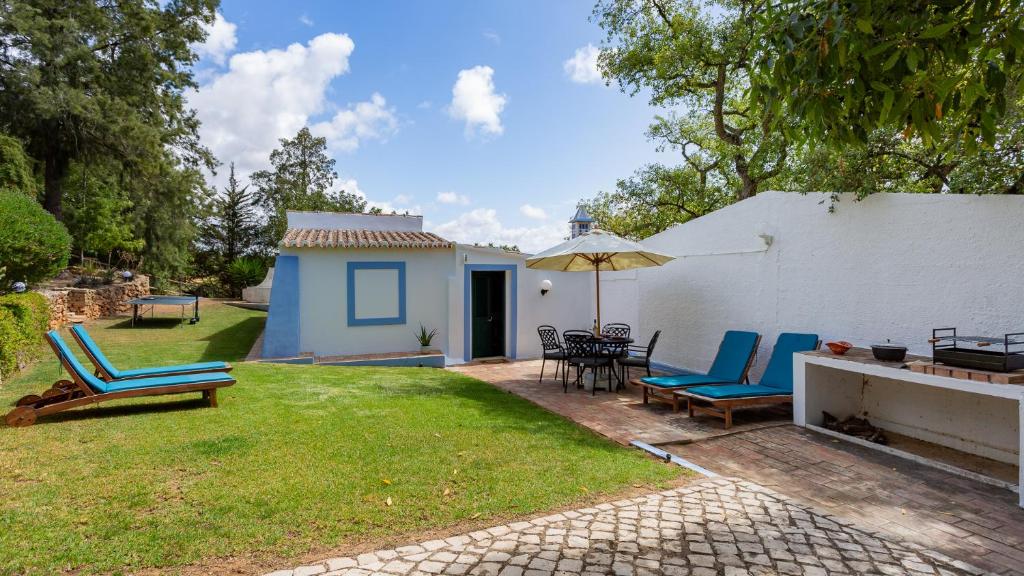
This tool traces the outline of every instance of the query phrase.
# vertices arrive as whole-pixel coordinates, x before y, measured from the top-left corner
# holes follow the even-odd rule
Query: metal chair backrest
[[[631,330],[629,325],[621,323],[608,323],[602,329],[602,334],[604,335],[625,338],[629,337]]]
[[[559,339],[557,330],[553,326],[547,325],[540,325],[537,329],[542,345],[543,351],[561,350],[562,346]]]
[[[594,347],[593,336],[590,332],[578,330],[571,330],[563,333],[563,340],[565,344],[567,356],[571,358],[587,358],[595,356]]]
[[[647,359],[651,358],[656,345],[660,336],[661,332],[660,330],[657,330],[652,337],[647,347],[645,355]]]

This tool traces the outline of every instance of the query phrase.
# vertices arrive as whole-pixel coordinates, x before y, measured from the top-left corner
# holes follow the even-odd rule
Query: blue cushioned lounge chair
[[[105,381],[110,381],[187,374],[195,374],[213,372],[229,372],[233,369],[228,363],[217,361],[126,370],[119,370],[110,362],[82,325],[74,325],[71,329],[72,336],[84,352],[96,369],[96,375]]]
[[[820,340],[817,334],[781,333],[778,338],[767,367],[758,385],[745,385],[741,384],[693,387],[678,393],[688,399],[690,417],[697,413],[710,415],[724,419],[726,429],[732,426],[732,408],[743,406],[770,405],[791,403],[793,390],[793,357],[795,353],[817,350],[820,345]]]
[[[72,379],[59,381],[40,395],[27,395],[18,400],[17,406],[4,417],[9,426],[29,426],[39,417],[86,405],[124,398],[193,392],[201,392],[212,408],[217,406],[216,389],[234,384],[235,380],[229,375],[221,372],[141,378],[107,382],[91,374],[79,361],[56,331],[51,331],[46,334],[47,341]]]
[[[648,377],[632,380],[632,384],[642,387],[644,405],[654,400],[670,403],[674,411],[678,411],[680,398],[675,392],[689,387],[720,384],[739,384],[744,381],[753,362],[760,339],[760,335],[754,332],[738,331],[727,331],[724,336],[712,365],[707,374],[697,374],[693,373]]]

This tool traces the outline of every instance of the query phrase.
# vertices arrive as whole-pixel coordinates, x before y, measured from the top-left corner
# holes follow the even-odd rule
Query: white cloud
[[[358,148],[360,140],[369,139],[382,139],[396,131],[398,125],[393,106],[389,108],[384,97],[378,93],[374,93],[369,101],[356,103],[336,113],[330,121],[315,124],[309,128],[315,135],[327,137],[330,147],[335,150],[349,152]]]
[[[304,45],[297,42],[284,49],[258,50],[233,54],[226,70],[213,73],[199,88],[186,94],[189,104],[196,109],[202,124],[200,130],[201,139],[223,163],[235,162],[240,178],[266,166],[271,151],[277,147],[281,138],[291,138],[314,117],[332,109],[326,95],[330,82],[349,71],[349,59],[355,45],[347,35],[330,33],[317,36]],[[329,120],[315,124],[316,132],[327,136],[332,150],[353,150],[363,139],[382,138],[394,132],[396,125],[393,111],[380,94],[374,94],[369,101],[350,105],[339,111]],[[215,182],[223,182],[225,170],[220,170]]]
[[[308,14],[303,13],[298,17],[299,22],[306,26],[311,27],[315,24],[314,20],[307,15]]]
[[[412,197],[404,194],[400,194],[394,198],[395,203],[401,205],[407,205],[412,201]]]
[[[601,82],[602,78],[598,65],[598,57],[601,50],[589,43],[587,45],[576,50],[573,57],[563,62],[563,67],[566,73],[573,82],[578,83],[597,83]]]
[[[193,48],[199,57],[209,59],[221,67],[225,62],[227,55],[233,51],[237,45],[236,25],[226,20],[221,13],[217,11],[213,25],[202,24],[203,29],[207,32],[207,37],[204,42],[194,45]]]
[[[523,251],[529,253],[537,253],[563,241],[568,234],[565,226],[556,223],[534,227],[505,227],[498,218],[496,210],[480,208],[464,213],[455,219],[433,227],[433,232],[447,239],[463,243],[477,243],[485,245],[491,243],[498,245],[516,245]]]
[[[493,78],[494,70],[488,66],[476,66],[472,68],[461,70],[452,89],[453,99],[448,108],[449,115],[456,119],[465,121],[466,137],[472,136],[478,130],[489,135],[499,135],[503,133],[500,115],[508,99],[505,95],[496,93]]]
[[[486,30],[482,32],[482,36],[489,41],[496,45],[500,45],[501,41],[501,36],[496,32],[492,30]]]
[[[541,208],[533,206],[529,204],[523,204],[519,209],[520,213],[529,218],[537,220],[546,220],[548,217],[547,213]]]
[[[367,203],[366,209],[379,208],[386,214],[393,212],[400,213],[421,214],[422,212],[420,205],[411,206],[407,205],[412,201],[411,197],[404,195],[397,196],[391,201],[385,201],[370,199],[365,192],[361,189],[357,180],[353,178],[349,178],[337,181],[335,187],[348,193],[353,194],[366,201]]]
[[[437,202],[444,204],[456,204],[467,205],[470,203],[470,199],[466,195],[461,195],[451,191],[447,191],[443,192],[439,192],[437,196]]]
[[[419,102],[416,107],[419,109],[430,109],[432,106],[432,102],[429,100],[426,100]]]

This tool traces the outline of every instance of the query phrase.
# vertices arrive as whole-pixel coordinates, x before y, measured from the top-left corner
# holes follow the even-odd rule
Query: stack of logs
[[[42,292],[49,302],[51,315],[50,328],[54,329],[72,322],[124,314],[130,311],[129,300],[150,294],[149,276],[139,275],[130,281],[117,283],[93,289],[83,288],[71,288],[47,290]]]

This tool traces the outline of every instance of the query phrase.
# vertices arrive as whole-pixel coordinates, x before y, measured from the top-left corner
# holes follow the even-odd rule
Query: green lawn
[[[663,485],[681,472],[603,439],[529,403],[472,378],[437,369],[361,368],[243,364],[236,366],[237,384],[219,392],[220,409],[208,409],[194,395],[118,402],[42,418],[28,428],[0,428],[0,573],[121,572],[150,567],[172,568],[227,557],[244,557],[255,563],[280,561],[314,551],[466,522],[486,522],[568,505],[638,485]],[[198,325],[128,328],[124,320],[93,322],[89,327],[114,362],[125,367],[216,359],[241,361],[263,324],[263,314],[212,304]],[[0,411],[26,393],[39,392],[59,377],[56,360],[47,360],[0,388]]]

